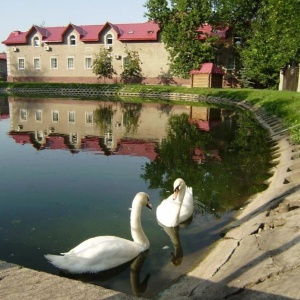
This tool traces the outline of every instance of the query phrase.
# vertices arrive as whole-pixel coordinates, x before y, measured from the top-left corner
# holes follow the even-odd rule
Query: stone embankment
[[[189,95],[187,101],[204,101],[237,105],[244,109],[252,110],[260,123],[270,131],[270,138],[269,142],[272,147],[275,165],[272,169],[268,189],[261,193],[253,196],[238,213],[235,221],[224,230],[224,236],[212,248],[206,257],[192,270],[156,297],[160,300],[171,299],[175,300],[194,299],[283,299],[300,299],[300,290],[299,286],[300,270],[300,147],[291,143],[287,131],[278,119],[265,113],[262,109],[253,107],[245,102],[233,102],[225,99],[213,98],[206,98],[196,95]],[[28,269],[2,262],[0,266],[0,299],[111,299],[134,299],[134,297],[110,290]]]

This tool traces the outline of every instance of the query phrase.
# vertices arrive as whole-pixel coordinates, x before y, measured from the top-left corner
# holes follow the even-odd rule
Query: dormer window
[[[107,34],[105,39],[106,45],[112,45],[113,43],[113,35],[111,34]]]
[[[75,35],[71,35],[70,38],[70,45],[74,46],[75,44],[76,46],[76,36]]]
[[[34,47],[39,47],[40,45],[40,40],[38,36],[35,36],[33,39],[33,43]]]
[[[128,34],[134,34],[134,31],[128,31]]]

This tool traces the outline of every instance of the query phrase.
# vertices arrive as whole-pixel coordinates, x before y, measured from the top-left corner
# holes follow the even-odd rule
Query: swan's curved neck
[[[141,221],[141,214],[142,206],[140,205],[136,206],[133,206],[132,208],[130,220],[131,230],[131,234],[133,239],[135,243],[139,244],[144,247],[145,250],[149,248],[150,244],[148,239],[145,234],[142,228]]]

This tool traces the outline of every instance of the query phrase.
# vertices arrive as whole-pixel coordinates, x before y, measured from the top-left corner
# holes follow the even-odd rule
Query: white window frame
[[[34,47],[40,47],[40,38],[38,36],[34,36],[33,39],[33,43]]]
[[[24,57],[20,57],[19,59],[18,57],[18,70],[25,70],[25,58]]]
[[[93,124],[94,115],[93,112],[85,112],[85,124],[89,126],[92,126]]]
[[[68,122],[71,123],[75,123],[75,111],[68,111]]]
[[[53,69],[58,69],[58,61],[57,57],[51,57],[50,60],[50,67],[53,71]],[[55,59],[56,65],[57,66],[53,66],[52,62],[54,61]]]
[[[84,59],[84,63],[85,69],[92,69],[93,65],[93,60],[92,56],[85,56]]]
[[[67,57],[67,68],[68,70],[72,70],[75,69],[74,62],[74,56],[71,56]],[[70,63],[72,60],[72,66]]]
[[[58,123],[59,121],[59,111],[57,110],[52,110],[52,122],[54,123]]]
[[[71,36],[70,34],[69,41],[70,46],[76,46],[77,42],[77,40],[76,35],[72,34]]]
[[[34,57],[33,60],[33,66],[35,70],[40,70],[41,68],[41,61],[39,57]]]
[[[42,120],[42,110],[41,109],[37,109],[36,111],[35,109],[35,119],[37,122],[41,122]]]
[[[114,44],[114,35],[111,33],[107,33],[105,37],[105,45],[106,45],[110,46]]]
[[[27,121],[28,118],[27,109],[20,109],[20,120],[23,121]]]

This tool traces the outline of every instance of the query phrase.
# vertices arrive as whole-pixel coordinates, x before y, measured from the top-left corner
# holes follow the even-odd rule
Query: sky
[[[77,25],[100,25],[109,22],[117,24],[128,23],[135,23],[146,22],[147,18],[143,16],[147,9],[144,6],[147,0],[69,0],[11,0],[1,4],[0,33],[0,53],[6,50],[6,46],[2,43],[9,35],[13,31],[17,30],[25,32],[29,30],[34,25],[49,27],[56,26],[66,26],[70,23]]]

